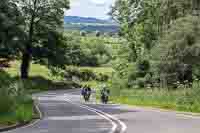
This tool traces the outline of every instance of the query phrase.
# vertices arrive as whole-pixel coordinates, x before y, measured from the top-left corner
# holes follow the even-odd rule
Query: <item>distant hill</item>
[[[74,16],[65,16],[64,19],[65,26],[65,30],[73,30],[84,31],[91,32],[95,31],[106,32],[114,32],[114,33],[118,32],[119,28],[119,26],[115,23],[110,20],[103,20],[95,18],[89,18]]]
[[[108,20],[103,20],[95,18],[87,17],[72,16],[65,16],[64,18],[64,22],[67,23],[92,23],[107,24],[114,24],[112,21]]]

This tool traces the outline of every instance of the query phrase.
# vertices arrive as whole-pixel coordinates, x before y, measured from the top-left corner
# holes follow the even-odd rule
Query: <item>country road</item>
[[[175,133],[200,133],[200,117],[194,117],[177,114],[174,112],[164,111],[160,111],[152,109],[146,109],[114,104],[108,105],[96,104],[92,102],[86,104],[82,102],[78,91],[70,90],[64,91],[47,92],[34,95],[34,98],[38,100],[40,110],[43,114],[43,118],[35,123],[25,127],[19,128],[5,133],[124,133]]]

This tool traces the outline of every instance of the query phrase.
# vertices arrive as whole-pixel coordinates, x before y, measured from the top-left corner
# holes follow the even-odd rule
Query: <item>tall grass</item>
[[[23,82],[21,82],[13,80],[13,78],[9,77],[5,72],[1,71],[0,74],[1,83],[0,86],[0,124],[9,125],[9,124],[13,124],[19,122],[23,122],[28,121],[32,119],[34,114],[33,111],[33,101],[31,97],[26,92],[23,85]],[[22,114],[24,111],[26,115],[22,115]]]
[[[167,109],[171,109],[180,111],[195,112],[200,112],[200,83],[199,81],[195,81],[191,87],[190,87],[186,85],[181,85],[175,90],[171,90],[164,88],[152,88],[132,89],[123,89],[120,91],[120,95],[117,96],[113,95],[111,99],[115,102],[132,105],[147,106],[162,108]]]

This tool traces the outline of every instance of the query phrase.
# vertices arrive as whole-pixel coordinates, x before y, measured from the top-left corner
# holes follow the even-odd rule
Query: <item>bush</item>
[[[83,69],[79,70],[78,68],[69,67],[66,71],[64,75],[65,75],[64,77],[68,80],[72,80],[72,77],[76,77],[80,80],[85,81],[95,80],[100,81],[107,81],[109,78],[109,76],[105,74],[100,73],[96,73],[89,69]]]
[[[99,81],[103,81],[101,82],[105,81],[108,81],[109,77],[110,76],[100,73],[98,74],[96,74],[96,80]]]
[[[144,88],[146,83],[145,78],[138,78],[135,82],[136,86],[140,88]]]
[[[15,111],[17,121],[23,123],[31,120],[33,116],[33,109],[32,104],[23,104],[21,105],[16,108],[16,113]]]
[[[33,102],[32,98],[30,97],[32,96],[27,95],[25,92],[23,85],[23,83],[17,82],[14,83],[12,82],[11,81],[9,85],[5,85],[0,87],[0,113],[6,113],[15,111],[17,107],[21,105],[22,104],[29,104]]]
[[[185,89],[185,90],[184,94],[177,98],[176,105],[177,105],[177,109],[181,110],[190,111],[200,112],[200,97],[199,95],[200,91],[199,86],[200,88],[200,82],[198,81],[196,82],[194,82],[192,87],[190,88],[192,89]],[[188,87],[185,85],[180,85],[183,87],[181,87],[182,89]]]
[[[4,71],[0,71],[0,113],[4,113],[8,112],[12,110],[15,103],[15,100],[13,96],[12,95],[12,85],[13,81],[11,77],[5,72]]]
[[[84,81],[88,81],[91,80],[96,79],[96,76],[94,72],[88,69],[82,69],[81,72],[81,74],[79,78]]]
[[[122,90],[126,88],[127,88],[127,84],[128,84],[126,79],[121,79],[120,76],[119,77],[117,73],[115,73],[112,77],[111,82],[110,80],[111,84],[110,82],[111,86],[111,94],[114,96],[120,96]]]
[[[144,59],[140,59],[137,63],[137,77],[145,77],[145,75],[149,72],[150,68],[150,62],[148,60]]]
[[[70,67],[68,67],[65,71],[64,77],[66,78],[64,79],[71,80],[72,80],[73,75],[74,76],[80,78],[81,76],[80,70],[76,68]]]
[[[15,101],[14,97],[10,94],[10,91],[8,87],[6,86],[1,86],[0,89],[0,113],[5,113],[9,112],[13,110],[15,105]]]

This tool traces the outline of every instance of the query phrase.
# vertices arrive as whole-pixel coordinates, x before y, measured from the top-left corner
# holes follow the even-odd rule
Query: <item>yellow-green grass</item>
[[[176,90],[158,89],[146,89],[134,90],[130,90],[126,89],[121,91],[119,96],[112,96],[112,98],[111,98],[113,102],[118,103],[130,105],[145,106],[159,108],[173,110],[188,112],[200,112],[200,100],[199,102],[200,97],[198,95],[200,91],[200,89],[198,88],[190,88],[184,89],[185,88],[180,88]]]
[[[177,92],[161,90],[157,89],[153,90],[148,90],[142,89],[140,90],[123,90],[120,92],[120,96],[113,96],[112,99],[113,102],[125,104],[132,105],[147,106],[163,108],[168,109],[176,109],[176,100]]]
[[[78,86],[78,84],[72,81],[66,81],[62,76],[58,75],[52,75],[50,70],[45,66],[43,66],[39,64],[33,64],[33,62],[30,66],[29,73],[29,77],[30,77],[25,83],[25,87],[31,92],[45,91],[49,90],[64,89],[68,89],[73,88]],[[11,75],[9,76],[15,77],[19,77],[20,75],[20,61],[13,61],[11,67],[6,69],[6,72]]]
[[[39,76],[43,77],[47,79],[51,79],[50,73],[49,69],[48,69],[44,66],[42,66],[38,64],[31,64],[30,67],[30,72],[29,70],[30,76],[30,77]],[[11,74],[9,75],[13,77],[21,75],[20,74],[20,66],[21,62],[19,61],[14,61],[11,63],[11,67],[9,68],[7,68],[5,69],[7,73]]]

